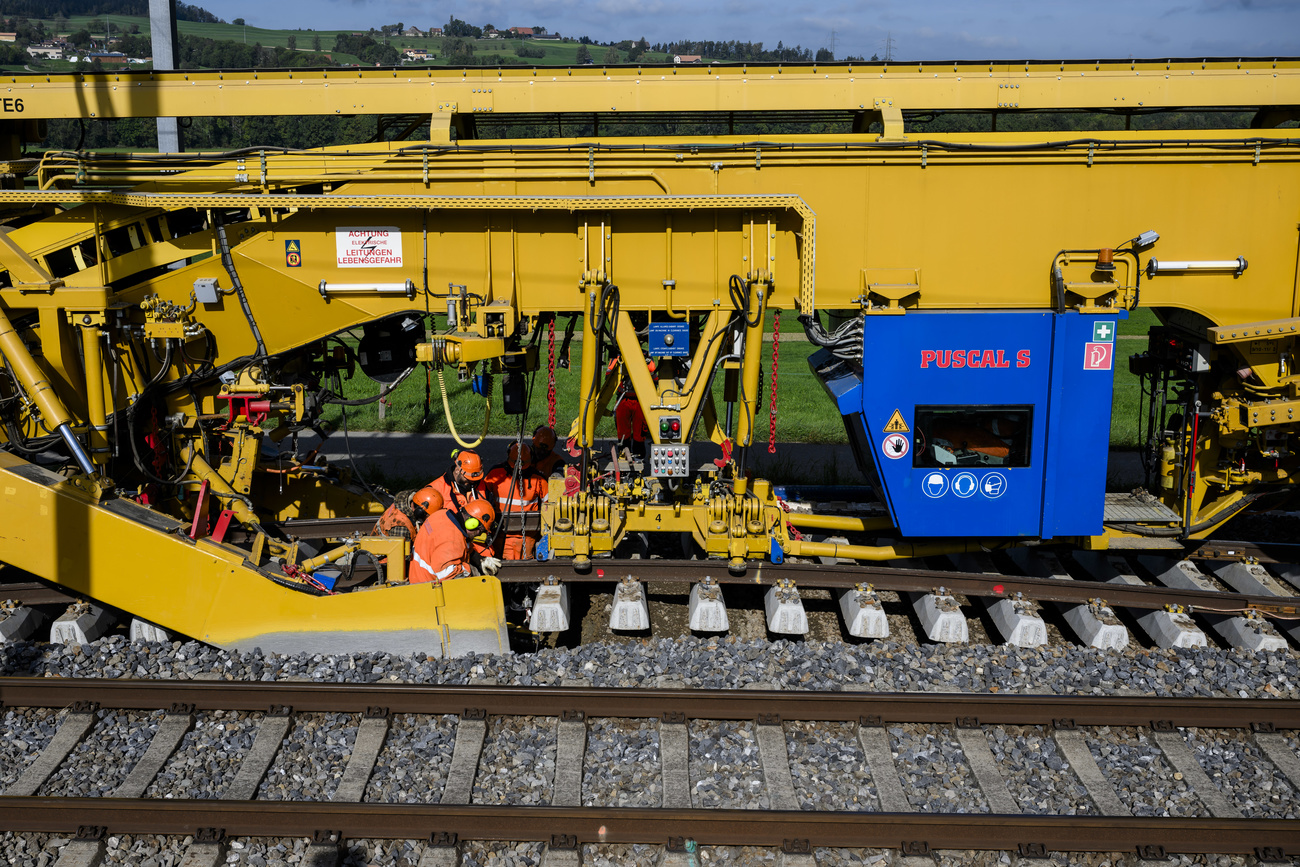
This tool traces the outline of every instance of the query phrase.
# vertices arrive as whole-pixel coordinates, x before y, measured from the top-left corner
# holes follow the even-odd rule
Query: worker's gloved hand
[[[490,575],[496,575],[502,565],[501,560],[495,557],[483,557],[481,560],[481,566],[483,573]]]

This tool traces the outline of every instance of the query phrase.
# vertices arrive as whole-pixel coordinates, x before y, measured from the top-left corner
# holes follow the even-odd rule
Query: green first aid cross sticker
[[[1093,327],[1093,342],[1113,342],[1114,338],[1115,326],[1113,322],[1103,320],[1094,322]]]

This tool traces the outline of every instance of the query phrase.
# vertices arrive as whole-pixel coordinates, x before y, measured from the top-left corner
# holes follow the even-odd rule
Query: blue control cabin
[[[903,315],[865,316],[862,366],[820,349],[808,361],[841,412],[859,466],[872,482],[904,537],[1015,537],[1044,539],[1101,534],[1109,443],[1117,322],[1125,311],[1096,315],[1034,311],[907,312]]]

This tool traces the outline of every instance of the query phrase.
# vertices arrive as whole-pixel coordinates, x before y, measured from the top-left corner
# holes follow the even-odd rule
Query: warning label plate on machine
[[[378,267],[403,267],[401,230],[396,227],[337,227],[335,231],[337,268]]]
[[[889,420],[883,429],[884,433],[906,433],[911,431],[906,423],[899,409],[895,409]]]

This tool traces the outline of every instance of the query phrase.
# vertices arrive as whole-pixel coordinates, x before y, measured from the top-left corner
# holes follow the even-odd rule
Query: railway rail
[[[876,591],[892,591],[911,601],[919,620],[909,628],[933,641],[968,642],[967,615],[984,619],[988,640],[1032,646],[1064,639],[1095,647],[1124,647],[1132,640],[1152,646],[1197,646],[1215,640],[1252,650],[1278,650],[1300,640],[1300,565],[1300,544],[1215,541],[1152,554],[1127,551],[1075,554],[1065,557],[1022,550],[997,562],[989,554],[867,565],[806,561],[756,565],[740,576],[718,561],[655,559],[601,559],[581,574],[564,563],[507,562],[498,575],[524,613],[516,624],[537,634],[566,632],[572,624],[567,606],[572,598],[581,612],[595,595],[615,587],[615,606],[621,592],[645,600],[645,587],[711,587],[717,611],[711,620],[690,614],[682,624],[662,620],[663,608],[652,625],[648,606],[627,622],[621,611],[610,615],[608,630],[663,634],[686,628],[707,632],[727,632],[726,605],[752,605],[758,598],[741,588],[769,590],[776,586],[819,590],[840,596],[841,623],[818,620],[817,637],[884,638],[902,626],[897,616],[908,609],[887,601],[895,626],[879,627],[887,612],[879,607],[875,632],[858,627],[845,599],[868,589],[871,605],[880,606]],[[8,582],[0,575],[0,601],[29,606],[68,604],[64,618],[89,626],[58,630],[53,640],[85,644],[112,626],[113,614],[96,607],[89,617],[73,595],[15,572]],[[553,601],[545,617],[535,613],[545,584],[566,584],[564,610],[557,615]],[[21,630],[9,625],[0,640],[44,637],[40,625],[58,609],[46,609]],[[350,567],[339,577],[336,590],[374,580],[373,566]],[[950,613],[948,626],[923,621],[927,600],[935,600]],[[166,641],[169,633],[142,622],[132,623],[132,637]],[[340,520],[294,522],[313,527],[305,532],[343,532]],[[809,631],[808,627],[783,628],[769,609],[766,622],[770,633]],[[603,634],[604,625],[592,622],[583,627],[581,641]],[[1049,637],[1045,616],[1057,623],[1061,638]],[[800,598],[793,620],[808,623]],[[735,588],[726,601],[721,584]],[[525,637],[515,642],[522,650],[530,646]],[[0,624],[13,611],[0,609]]]
[[[192,836],[192,863],[222,863],[223,841],[244,837],[311,837],[315,864],[337,862],[341,843],[358,838],[426,841],[422,865],[458,864],[457,846],[470,841],[542,842],[545,865],[577,864],[584,845],[631,843],[667,845],[668,855],[697,846],[748,845],[780,849],[787,864],[811,865],[821,847],[870,847],[923,855],[940,849],[997,850],[1040,856],[1053,852],[1128,852],[1155,858],[1174,853],[1254,855],[1263,862],[1300,854],[1300,823],[1288,819],[1247,818],[1198,763],[1179,728],[1237,729],[1248,734],[1293,786],[1300,789],[1300,758],[1286,734],[1300,724],[1300,702],[1279,700],[1167,699],[1135,696],[1087,697],[567,688],[0,678],[0,702],[5,707],[69,707],[56,736],[0,797],[0,831],[76,835],[65,855],[102,853],[107,834]],[[880,811],[839,812],[800,809],[782,724],[798,721],[852,723],[876,788]],[[555,778],[548,806],[508,806],[471,803],[489,717],[521,714],[557,718]],[[1134,816],[1090,754],[1085,733],[1095,727],[1138,727],[1159,746],[1166,760],[1192,784],[1208,815],[1192,819]],[[294,715],[312,712],[353,713],[363,717],[346,766],[330,800],[284,802],[253,800],[258,782],[271,765]],[[584,806],[582,786],[589,723],[603,717],[657,720],[663,803],[654,807]],[[166,800],[140,797],[201,711],[263,712],[257,737],[229,788],[208,798]],[[438,804],[360,803],[395,714],[452,715],[457,718],[451,769]],[[97,710],[167,710],[146,752],[108,798],[39,797],[41,786],[82,738],[91,737]],[[904,722],[952,726],[989,813],[924,813],[910,804],[890,746],[889,727]],[[1018,809],[1013,782],[1001,775],[984,730],[999,725],[1044,726],[1096,806],[1090,815],[1028,815]],[[692,803],[691,721],[742,720],[755,726],[769,809],[700,809]]]

